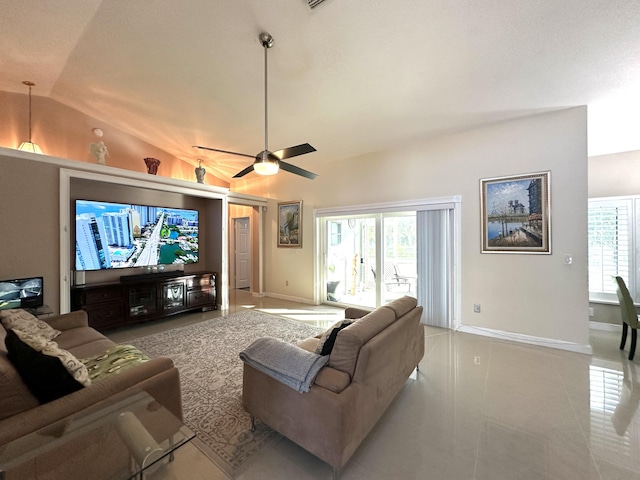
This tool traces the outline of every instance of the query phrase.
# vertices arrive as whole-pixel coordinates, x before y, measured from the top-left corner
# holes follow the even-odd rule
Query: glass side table
[[[46,479],[61,478],[89,478],[99,480],[115,480],[144,479],[145,472],[154,471],[173,459],[174,452],[195,437],[194,433],[177,418],[146,392],[138,392],[133,394],[121,395],[89,407],[44,428],[0,447],[0,480]]]

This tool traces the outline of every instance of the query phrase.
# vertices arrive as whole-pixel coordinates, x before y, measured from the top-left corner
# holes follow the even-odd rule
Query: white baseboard
[[[545,347],[563,350],[590,355],[592,354],[592,349],[591,345],[585,345],[558,340],[513,333],[465,325],[461,325],[457,331],[490,337],[505,340]]]
[[[616,332],[622,332],[622,325],[618,324],[613,324],[600,322],[596,322],[590,321],[589,326],[590,329],[596,330]]]
[[[311,299],[305,298],[285,295],[269,292],[264,292],[264,296],[295,302],[313,305],[318,305]]]

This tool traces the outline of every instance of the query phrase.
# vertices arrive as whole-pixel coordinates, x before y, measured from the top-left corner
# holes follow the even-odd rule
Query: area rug
[[[229,315],[139,338],[129,342],[152,357],[164,356],[172,358],[180,373],[185,424],[196,433],[195,443],[216,465],[233,478],[261,451],[281,438],[279,434],[260,422],[256,423],[256,431],[250,432],[250,417],[241,404],[243,366],[238,354],[259,337],[269,336],[279,338],[288,342],[295,342],[317,334],[323,329],[272,315],[246,310]]]

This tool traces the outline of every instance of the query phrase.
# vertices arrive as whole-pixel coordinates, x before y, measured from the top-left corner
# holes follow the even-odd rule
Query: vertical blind
[[[452,234],[452,209],[418,211],[416,219],[417,243],[417,271],[418,275],[417,290],[418,303],[424,307],[423,314],[421,321],[428,325],[446,328],[452,328],[451,308]]]

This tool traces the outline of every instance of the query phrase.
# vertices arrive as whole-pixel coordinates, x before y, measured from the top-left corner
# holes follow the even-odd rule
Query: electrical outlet
[[[474,313],[479,313],[481,312],[481,308],[480,304],[474,304],[473,310],[474,308]]]
[[[480,365],[480,356],[475,356],[474,359],[474,364],[479,365]]]

